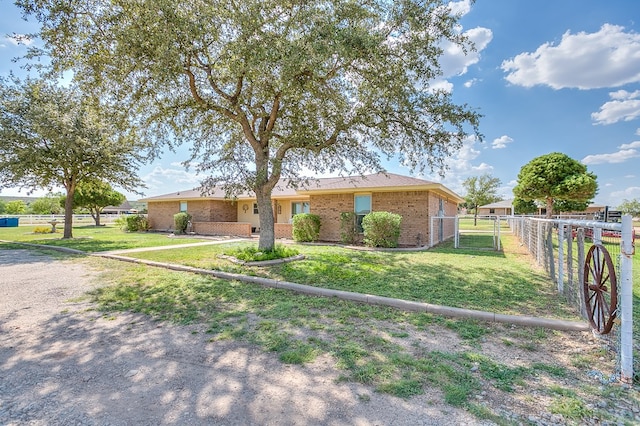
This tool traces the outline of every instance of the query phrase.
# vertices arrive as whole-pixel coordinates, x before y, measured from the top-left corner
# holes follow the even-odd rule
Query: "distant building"
[[[478,207],[478,216],[509,216],[513,215],[513,199],[509,200],[505,200],[481,206]]]

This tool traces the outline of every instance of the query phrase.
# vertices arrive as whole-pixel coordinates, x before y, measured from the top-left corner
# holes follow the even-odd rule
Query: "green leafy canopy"
[[[412,169],[443,169],[445,159],[459,148],[470,132],[480,139],[478,128],[479,115],[468,106],[454,104],[449,92],[432,88],[433,80],[441,74],[439,59],[446,41],[466,50],[474,47],[458,30],[457,19],[442,0],[361,1],[221,0],[181,2],[178,7],[174,0],[20,0],[16,3],[42,23],[43,50],[32,49],[29,56],[49,55],[54,73],[71,70],[87,91],[98,93],[124,115],[116,122],[135,128],[142,139],[155,140],[157,150],[187,141],[191,148],[191,164],[206,177],[202,187],[222,186],[230,197],[247,190],[255,193],[260,210],[261,248],[268,249],[273,247],[273,215],[271,211],[271,191],[281,177],[299,178],[300,170],[357,173],[383,169],[379,158],[396,156]]]
[[[535,200],[547,205],[547,215],[551,216],[553,210],[561,211],[587,205],[597,192],[597,177],[592,173],[587,171],[586,166],[562,153],[551,153],[533,159],[522,167],[518,175],[518,182],[513,191],[515,196],[524,200]]]
[[[0,177],[0,187],[19,187],[34,190],[59,186],[64,187],[66,191],[64,238],[72,238],[72,200],[78,184],[83,181],[105,179],[126,189],[134,190],[143,184],[136,174],[138,165],[142,160],[141,146],[131,134],[115,126],[105,115],[96,100],[81,92],[77,86],[62,87],[43,79],[28,79],[24,81],[11,77],[0,80]]]

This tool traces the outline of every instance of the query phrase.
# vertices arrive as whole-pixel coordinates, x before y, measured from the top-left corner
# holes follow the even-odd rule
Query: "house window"
[[[187,202],[180,202],[180,212],[187,212]]]
[[[291,210],[292,214],[292,217],[298,214],[305,213],[310,213],[310,207],[309,202],[292,202]]]
[[[495,210],[494,208],[490,208],[489,211],[489,213],[493,215],[494,213],[495,215]]]
[[[363,232],[362,221],[365,215],[371,212],[371,195],[356,195],[354,199],[354,211],[356,215],[356,227],[359,232]]]
[[[255,203],[253,205],[253,213],[254,215],[258,215],[259,213],[258,209],[258,205],[259,204]]]

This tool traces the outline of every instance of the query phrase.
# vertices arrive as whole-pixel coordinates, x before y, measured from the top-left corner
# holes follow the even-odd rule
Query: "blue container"
[[[0,218],[0,227],[5,227],[9,226],[7,224],[7,218]]]
[[[18,227],[19,225],[19,218],[6,218],[7,224],[6,226],[9,227]]]

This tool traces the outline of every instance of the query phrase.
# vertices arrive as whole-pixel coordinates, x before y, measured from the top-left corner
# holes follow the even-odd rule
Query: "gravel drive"
[[[120,313],[112,317],[96,311],[83,294],[99,285],[96,273],[80,260],[62,260],[25,250],[0,250],[0,424],[5,425],[156,425],[160,424],[219,425],[472,425],[484,424],[466,412],[444,404],[439,390],[427,390],[426,394],[406,400],[375,392],[362,385],[337,381],[338,373],[327,355],[308,365],[296,366],[282,364],[277,357],[245,344],[234,342],[210,342],[191,327],[156,322],[144,316]]]

